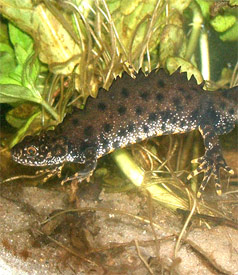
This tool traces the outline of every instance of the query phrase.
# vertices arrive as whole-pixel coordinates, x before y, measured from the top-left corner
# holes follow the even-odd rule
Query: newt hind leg
[[[203,172],[204,176],[201,184],[199,188],[197,193],[197,197],[200,198],[200,197],[212,175],[214,176],[215,186],[217,194],[221,195],[222,191],[222,187],[220,177],[220,170],[221,168],[231,174],[234,174],[234,171],[227,165],[225,160],[223,157],[219,141],[219,138],[214,131],[211,126],[207,126],[202,129],[199,129],[202,135],[204,140],[205,150],[205,154],[201,157],[192,161],[192,163],[197,163],[199,166],[188,176],[188,180],[197,175]]]

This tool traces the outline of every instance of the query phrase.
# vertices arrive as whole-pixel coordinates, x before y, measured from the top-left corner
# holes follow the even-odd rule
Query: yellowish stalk
[[[149,183],[143,184],[144,178],[144,171],[135,163],[133,159],[127,151],[123,149],[119,149],[112,153],[112,157],[121,170],[126,176],[135,186],[143,188],[149,192],[150,192],[152,198],[156,200],[165,205],[175,211],[177,208],[184,209],[188,209],[188,205],[187,205],[186,201],[172,194],[169,190],[162,187],[156,184]]]

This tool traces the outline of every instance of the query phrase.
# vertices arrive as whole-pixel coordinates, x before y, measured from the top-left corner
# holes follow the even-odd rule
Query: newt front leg
[[[89,179],[92,175],[97,165],[97,160],[93,160],[95,161],[90,161],[86,163],[85,164],[85,168],[81,170],[73,175],[64,179],[61,183],[62,185],[67,182],[69,181],[78,180],[78,182],[81,182],[86,179]]]
[[[85,179],[89,179],[90,177],[93,173],[96,168],[97,164],[97,160],[95,148],[93,147],[89,147],[85,149],[84,153],[86,160],[84,169],[81,169],[80,171],[69,177],[68,177],[61,182],[62,185],[66,182],[74,180],[79,180],[77,181],[81,182]]]
[[[204,173],[204,177],[200,186],[197,193],[197,197],[200,198],[200,197],[212,175],[214,176],[215,186],[217,194],[221,196],[222,190],[220,178],[220,168],[222,168],[230,174],[234,174],[234,172],[226,163],[223,157],[221,149],[218,135],[214,131],[213,127],[208,125],[204,127],[199,127],[199,130],[202,135],[204,140],[205,152],[204,156],[201,157],[192,161],[192,163],[198,163],[199,165],[197,169],[195,170],[188,176],[188,180],[202,172]]]

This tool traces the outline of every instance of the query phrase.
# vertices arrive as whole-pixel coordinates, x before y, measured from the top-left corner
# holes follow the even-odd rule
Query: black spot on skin
[[[187,91],[185,91],[187,90],[182,87],[179,87],[178,90],[180,92],[183,94],[186,94]]]
[[[223,92],[222,94],[224,98],[229,99],[231,98],[231,94],[228,92]]]
[[[178,112],[182,112],[184,110],[184,106],[180,105],[177,105],[176,108],[177,113]]]
[[[93,133],[93,127],[91,126],[87,126],[84,130],[84,135],[88,137],[92,135]]]
[[[129,93],[128,89],[124,88],[121,90],[121,92],[122,96],[126,98],[128,98],[130,93]]]
[[[220,104],[219,105],[222,110],[224,110],[226,105],[225,102],[220,102]]]
[[[165,86],[165,82],[161,79],[159,79],[158,82],[158,87],[160,88],[164,88]]]
[[[72,124],[75,126],[79,124],[79,120],[75,118],[75,119],[72,120]]]
[[[156,100],[159,102],[160,102],[164,99],[164,95],[162,93],[158,93],[156,96]]]
[[[184,120],[182,120],[181,122],[180,120],[179,126],[182,128],[186,125]]]
[[[200,110],[196,109],[195,110],[191,112],[191,119],[197,119],[199,116],[199,111]]]
[[[141,94],[140,92],[140,96],[143,100],[147,101],[149,97],[149,93],[147,92],[142,92]]]
[[[120,143],[121,142],[117,141],[113,143],[113,148],[115,148],[113,149],[120,148]]]
[[[119,133],[118,131],[118,136],[123,137],[125,137],[127,133],[126,129],[120,129]]]
[[[180,105],[181,100],[180,99],[179,97],[174,97],[173,100],[173,104],[176,106]]]
[[[107,133],[111,131],[112,129],[112,125],[108,123],[107,123],[103,125],[104,131]]]
[[[89,144],[88,143],[83,141],[80,145],[80,151],[83,152],[89,147]]]
[[[201,92],[201,89],[199,85],[197,85],[197,82],[196,84],[192,86],[193,91],[197,93],[197,92]],[[191,79],[190,78],[190,80],[191,80]],[[195,79],[195,81],[196,81],[196,80]]]
[[[166,127],[166,123],[163,123],[161,129],[163,133],[165,133]]]
[[[191,101],[192,99],[192,97],[190,93],[188,93],[185,95],[185,99],[188,101]]]
[[[161,112],[160,113],[160,114],[162,122],[166,122],[169,118],[170,119],[171,116],[170,111],[163,111]]]
[[[143,128],[144,133],[148,133],[149,131],[149,127],[146,125],[144,125]]]
[[[130,123],[128,126],[128,132],[130,133],[134,132],[135,128],[135,127],[134,123]]]
[[[115,99],[115,95],[112,93],[110,93],[110,99],[113,100]]]
[[[235,112],[233,108],[229,109],[228,111],[230,115],[234,115]]]
[[[108,149],[107,148],[109,144],[109,140],[107,139],[103,133],[101,133],[100,136],[100,142],[102,145],[104,149]]]
[[[120,115],[124,115],[126,112],[126,107],[124,106],[120,106],[117,110],[119,114]]]
[[[108,149],[109,141],[105,139],[104,139],[101,141],[103,149]]]
[[[142,115],[143,110],[142,109],[140,106],[137,106],[135,110],[135,111],[138,116],[141,115]]]
[[[157,114],[153,112],[149,114],[149,118],[148,121],[151,122],[157,121]]]
[[[184,108],[184,106],[182,106],[181,101],[181,100],[177,95],[174,99],[173,97],[173,103],[175,107],[176,111],[181,112]]]
[[[98,105],[98,110],[103,111],[105,111],[107,107],[103,102],[99,102]]]
[[[169,120],[172,125],[175,125],[178,120],[179,119],[175,116],[172,116]]]
[[[220,121],[220,114],[219,116],[213,108],[211,108],[207,111],[206,116],[207,118],[211,119],[213,124],[215,125],[216,124]]]

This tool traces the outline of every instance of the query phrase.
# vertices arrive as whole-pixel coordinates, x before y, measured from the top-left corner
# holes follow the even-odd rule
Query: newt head
[[[25,165],[30,166],[48,166],[61,164],[68,161],[73,163],[77,158],[77,161],[75,162],[84,163],[84,157],[79,158],[77,152],[67,141],[65,137],[57,137],[53,131],[49,131],[37,136],[27,136],[18,144],[13,147],[11,151],[12,157],[15,162]]]

